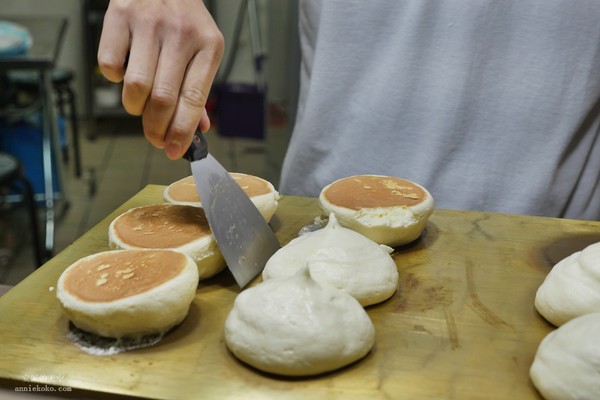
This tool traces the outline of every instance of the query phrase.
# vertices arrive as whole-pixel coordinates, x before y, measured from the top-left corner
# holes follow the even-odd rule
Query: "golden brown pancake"
[[[72,295],[83,301],[90,302],[107,302],[117,300],[142,293],[152,289],[172,279],[180,273],[187,263],[187,259],[183,254],[172,251],[150,250],[132,250],[125,252],[109,252],[101,253],[96,257],[82,260],[73,267],[66,276],[63,282],[64,287]]]
[[[154,249],[159,248],[176,250],[190,255],[197,265],[200,279],[206,279],[223,270],[226,266],[225,262],[216,242],[202,208],[186,205],[164,204],[157,204],[133,208],[115,218],[109,227],[109,243],[111,248],[128,249]]]
[[[376,175],[358,175],[340,179],[323,188],[319,198],[321,207],[326,214],[334,213],[342,226],[352,229],[378,243],[394,247],[410,243],[420,236],[434,207],[433,198],[425,188],[411,181],[396,177]]]
[[[426,195],[424,191],[421,187],[410,181],[400,178],[365,175],[340,179],[330,186],[323,193],[323,195],[329,203],[354,210],[359,210],[365,208],[372,208],[406,206],[413,206],[424,201]]]
[[[132,247],[143,248],[177,248],[207,235],[211,235],[211,231],[203,209],[197,207],[177,205],[158,204],[146,206],[133,209],[121,215],[117,220],[114,226],[115,232],[121,240]]]
[[[189,176],[170,185],[167,189],[168,196],[172,199],[174,203],[181,202],[201,202],[194,181],[193,176]],[[268,194],[272,192],[272,187],[268,182],[261,178],[250,175],[238,173],[231,173],[232,178],[236,181],[249,197],[253,197]]]
[[[270,221],[278,206],[279,194],[270,182],[257,176],[239,173],[229,173],[232,177],[240,186],[249,197],[266,221]],[[193,176],[189,176],[173,183],[164,189],[163,194],[163,198],[167,203],[200,207],[202,206],[194,181]]]
[[[172,250],[148,249],[146,250],[114,250],[97,253],[80,259],[67,268],[60,276],[57,287],[57,297],[66,316],[80,329],[102,336],[118,338],[140,336],[149,334],[164,333],[181,322],[187,314],[195,293],[199,278],[197,266],[190,256]]]

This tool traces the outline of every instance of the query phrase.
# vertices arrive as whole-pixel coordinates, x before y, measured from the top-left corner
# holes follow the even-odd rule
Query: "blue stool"
[[[72,140],[75,165],[75,177],[81,177],[81,159],[79,141],[79,134],[76,104],[76,96],[72,86],[72,82],[74,78],[74,72],[69,69],[61,68],[57,68],[52,71],[52,85],[56,95],[57,106],[59,115],[66,120],[68,115],[70,122]],[[21,71],[17,74],[10,74],[8,77],[9,83],[13,88],[13,90],[21,90],[33,93],[37,92],[39,88],[39,76],[35,73],[28,73],[31,71]],[[69,159],[68,146],[63,147],[63,159],[66,163]],[[65,105],[68,105],[68,114],[66,111]]]
[[[0,151],[0,196],[9,191],[13,190],[19,192],[22,196],[22,203],[26,204],[29,212],[30,228],[32,236],[35,261],[36,268],[42,265],[46,257],[50,258],[50,253],[44,257],[42,255],[38,216],[34,199],[33,190],[31,184],[24,175],[19,161],[16,157]]]

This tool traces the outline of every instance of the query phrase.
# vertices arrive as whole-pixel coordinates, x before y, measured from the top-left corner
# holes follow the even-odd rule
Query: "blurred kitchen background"
[[[63,115],[56,106],[62,153],[54,157],[63,169],[64,180],[56,196],[53,254],[58,253],[149,183],[166,185],[190,174],[188,162],[167,160],[162,151],[151,147],[143,137],[140,118],[126,115],[120,103],[120,86],[106,81],[99,73],[96,62],[97,46],[108,1],[54,0],[1,0],[0,19],[9,21],[13,18],[40,18],[65,17],[68,22],[55,67],[55,78],[70,87],[75,95],[76,117],[74,123],[67,112]],[[243,172],[263,177],[277,186],[282,162],[293,125],[298,87],[299,49],[297,39],[297,1],[256,0],[205,0],[225,38],[225,53],[209,105],[213,126],[208,136],[210,150],[228,170]],[[27,210],[4,189],[0,194],[0,284],[12,286],[34,271],[36,266],[32,243],[33,239]],[[37,208],[42,241],[45,234],[45,203],[39,200],[41,188],[41,160],[21,159],[26,176],[31,182],[37,195]],[[12,148],[0,150],[10,153],[16,142],[19,147],[22,123],[2,112],[0,104],[0,137],[11,138]],[[79,166],[75,145],[78,137]],[[256,64],[262,65],[262,73],[257,72]]]

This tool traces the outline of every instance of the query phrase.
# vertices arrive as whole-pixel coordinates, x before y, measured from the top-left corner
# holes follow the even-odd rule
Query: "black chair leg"
[[[57,102],[59,113],[62,117],[66,119],[67,115],[65,111],[65,103],[67,103],[69,107],[69,113],[71,132],[71,137],[73,145],[73,153],[75,161],[75,176],[79,178],[81,175],[81,159],[79,139],[79,133],[77,116],[76,99],[75,93],[69,85],[61,83],[60,85],[55,85],[55,91],[57,94]],[[68,152],[68,145],[63,151],[63,159],[66,163],[69,159]]]
[[[79,134],[77,116],[76,101],[76,97],[74,91],[70,87],[66,87],[65,90],[68,96],[68,101],[70,105],[70,113],[72,138],[75,163],[75,174],[77,178],[81,177],[81,160],[79,140]]]
[[[35,262],[38,269],[45,261],[51,257],[51,254],[42,255],[42,245],[38,219],[37,208],[35,203],[33,189],[31,184],[26,178],[22,177],[18,181],[21,184],[23,196],[28,208],[33,242]]]
[[[65,102],[65,95],[62,89],[62,85],[55,85],[56,103],[57,103],[58,115],[64,119],[66,117],[64,104]],[[68,145],[66,145],[61,148],[63,162],[67,163],[69,160],[69,152]]]

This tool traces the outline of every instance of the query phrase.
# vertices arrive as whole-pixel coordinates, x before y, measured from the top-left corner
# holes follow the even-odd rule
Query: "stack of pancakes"
[[[85,331],[102,336],[117,338],[163,333],[180,323],[187,315],[199,281],[213,276],[224,269],[226,265],[209,226],[191,175],[168,186],[164,192],[164,197],[169,203],[151,205],[133,208],[120,215],[111,222],[108,233],[111,250],[99,253],[80,259],[65,270],[59,279],[57,296],[65,313],[75,326]],[[232,173],[233,177],[249,196],[266,220],[270,220],[276,209],[279,195],[272,185],[263,179],[249,175]]]

